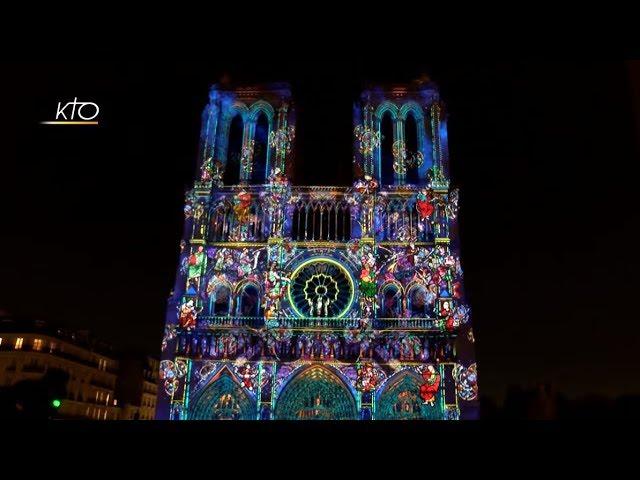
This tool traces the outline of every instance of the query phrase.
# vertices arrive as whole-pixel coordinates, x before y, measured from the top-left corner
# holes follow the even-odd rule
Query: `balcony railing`
[[[382,330],[393,329],[405,330],[408,329],[415,329],[438,330],[435,319],[427,318],[378,318],[374,320],[374,329],[384,329]]]
[[[259,328],[264,326],[264,317],[250,317],[228,316],[200,316],[198,319],[198,325],[204,328],[219,327],[236,327],[241,326],[255,328]]]
[[[17,353],[24,352],[46,355],[52,355],[61,358],[93,368],[99,369],[99,364],[96,362],[82,358],[77,355],[56,349],[52,350],[48,349],[42,349],[38,350],[34,349],[29,345],[25,345],[20,349],[14,349],[11,345],[4,346],[0,346],[0,351],[8,351]],[[109,366],[106,370],[107,373],[116,374],[117,370]]]
[[[211,209],[208,236],[209,242],[236,241],[242,240],[263,241],[268,237],[267,225],[268,221],[268,213],[263,207],[258,196],[254,196],[248,209],[247,216],[241,224],[234,207],[233,198],[234,194],[227,194],[218,199],[217,204]]]
[[[277,320],[280,327],[297,329],[310,328],[327,328],[331,329],[342,328],[355,328],[360,326],[360,320],[351,318],[298,317],[281,317]],[[264,317],[206,316],[202,316],[197,320],[200,328],[214,328],[218,327],[227,328],[241,327],[258,328],[264,327],[265,323]],[[436,319],[430,318],[377,318],[373,320],[373,328],[383,330],[392,329],[405,330],[410,329],[439,330]]]
[[[351,239],[351,211],[344,190],[331,190],[327,191],[310,189],[295,189],[294,194],[297,199],[292,217],[290,235],[293,240],[309,242],[320,241],[347,242]]]
[[[92,378],[90,382],[92,385],[109,390],[113,390],[115,387],[115,385],[109,382],[106,382],[96,378]]]
[[[360,322],[356,319],[344,318],[333,318],[311,317],[306,318],[286,317],[281,317],[277,319],[279,327],[290,328],[353,328],[358,326]],[[202,328],[229,327],[227,328],[239,327],[262,328],[265,324],[264,317],[244,317],[222,316],[201,316],[198,320],[199,326]]]
[[[381,235],[383,241],[407,241],[428,242],[433,241],[434,236],[432,225],[430,219],[421,219],[416,209],[414,198],[395,197],[388,195],[386,206],[382,209],[381,222],[379,228]]]
[[[387,362],[393,359],[409,361],[432,359],[439,362],[455,361],[455,336],[444,332],[429,330],[413,333],[408,336],[392,334],[361,338],[351,335],[342,336],[333,331],[324,336],[317,331],[302,329],[294,329],[290,335],[282,335],[275,330],[271,336],[254,335],[246,331],[238,335],[223,331],[213,332],[200,331],[180,336],[175,352],[181,356],[211,359],[235,359],[241,357],[249,359],[270,358],[286,361],[301,359],[332,359],[348,361],[376,358],[380,361]]]
[[[348,199],[352,189],[344,187],[311,187],[291,187],[291,203],[282,205],[282,212],[275,214],[281,219],[286,217],[284,236],[292,238],[295,242],[346,242],[351,239],[354,222],[359,219],[353,218]],[[208,225],[194,224],[194,238],[206,239],[210,242],[262,242],[272,235],[276,224],[261,195],[268,186],[245,186],[251,197],[250,203],[246,211],[237,210],[236,195],[240,192],[239,187],[226,187],[215,192],[213,202],[209,211]],[[394,242],[433,242],[435,238],[446,236],[447,223],[443,205],[434,205],[435,209],[428,218],[421,218],[416,206],[415,191],[386,191],[378,194],[376,205],[376,236],[379,241]]]
[[[346,195],[348,188],[336,187],[293,187],[290,191],[294,204],[282,205],[284,218],[288,218],[284,233],[285,237],[291,237],[294,241],[315,242],[345,242],[351,239],[351,214]],[[242,213],[236,210],[235,198],[239,189],[225,188],[216,192],[209,214],[209,222],[205,230],[194,225],[194,236],[199,239],[202,232],[206,231],[206,237],[209,242],[250,241],[264,241],[273,234],[274,224],[273,219],[260,195],[261,190],[255,186],[249,186],[245,189],[251,194],[251,202],[241,222],[237,215]]]
[[[47,368],[43,365],[29,364],[22,366],[22,372],[27,373],[44,373],[46,369]]]
[[[359,319],[343,318],[330,318],[314,317],[300,318],[290,317],[288,318],[282,318],[278,319],[279,325],[286,328],[353,328],[359,326]]]

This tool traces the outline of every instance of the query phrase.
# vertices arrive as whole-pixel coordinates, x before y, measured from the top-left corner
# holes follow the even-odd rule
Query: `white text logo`
[[[97,117],[98,117],[100,110],[99,106],[95,103],[91,102],[79,102],[76,96],[74,100],[63,105],[63,102],[58,102],[55,119],[55,121],[43,121],[42,124],[51,125],[98,125]]]

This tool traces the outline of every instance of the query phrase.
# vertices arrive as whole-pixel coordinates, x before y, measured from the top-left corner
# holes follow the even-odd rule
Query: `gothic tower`
[[[214,86],[203,114],[198,176],[186,199],[184,232],[175,287],[169,300],[162,350],[158,419],[288,419],[367,420],[476,418],[478,413],[476,370],[468,306],[464,302],[457,230],[458,193],[449,187],[446,115],[436,87],[430,83],[366,89],[354,106],[354,184],[350,187],[291,186],[295,141],[295,107],[289,87],[282,84],[230,89]]]

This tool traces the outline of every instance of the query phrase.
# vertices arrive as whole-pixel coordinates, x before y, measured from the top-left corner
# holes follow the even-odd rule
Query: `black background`
[[[159,354],[166,299],[174,281],[182,223],[183,196],[193,179],[198,145],[201,112],[206,103],[209,86],[225,78],[237,83],[284,81],[292,83],[297,110],[297,184],[351,184],[352,102],[365,82],[404,82],[426,73],[439,84],[449,112],[449,136],[453,184],[461,188],[462,258],[475,332],[481,391],[499,397],[507,385],[550,381],[568,395],[640,393],[638,342],[637,217],[636,198],[637,126],[638,62],[562,62],[556,61],[395,63],[335,60],[281,64],[254,62],[37,62],[5,63],[0,83],[3,100],[0,140],[0,210],[3,223],[0,241],[0,308],[13,314],[39,318],[64,326],[86,329],[121,348]],[[101,105],[99,127],[42,126],[38,122],[54,118],[57,103],[75,97]]]

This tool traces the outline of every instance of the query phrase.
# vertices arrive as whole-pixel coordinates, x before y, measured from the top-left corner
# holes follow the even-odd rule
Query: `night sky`
[[[567,395],[640,393],[639,318],[638,310],[636,164],[639,156],[632,98],[638,99],[639,65],[626,62],[471,62],[393,63],[311,61],[286,65],[147,62],[135,63],[4,63],[0,86],[3,97],[0,139],[0,211],[3,224],[0,240],[0,310],[90,332],[118,347],[159,355],[166,301],[174,281],[183,217],[184,192],[194,178],[201,112],[207,101],[208,87],[226,77],[237,83],[287,81],[292,84],[297,111],[297,184],[351,184],[352,103],[365,82],[405,82],[426,73],[438,83],[448,108],[452,182],[461,189],[462,258],[475,333],[481,393],[498,396],[509,386],[549,381]],[[41,120],[53,120],[57,102],[76,97],[101,105],[100,127],[39,126]]]

